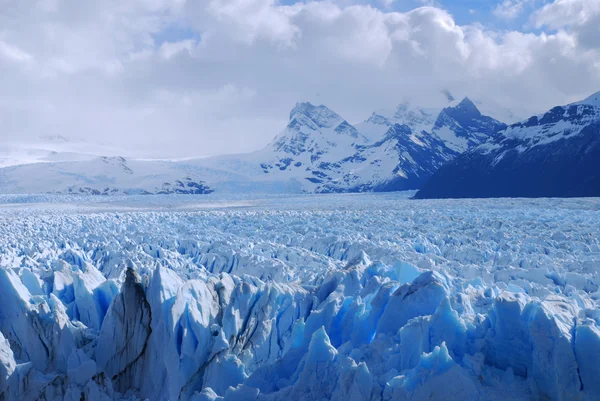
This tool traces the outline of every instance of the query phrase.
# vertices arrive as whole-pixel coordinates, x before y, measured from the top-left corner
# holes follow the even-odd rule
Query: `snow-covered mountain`
[[[386,110],[381,110],[374,112],[368,120],[358,125],[361,130],[369,131],[369,124],[391,126],[396,124],[401,125],[406,125],[412,130],[418,133],[423,131],[430,132],[442,108],[425,108],[417,106],[409,102],[402,102],[397,108],[392,111]],[[452,102],[449,101],[447,106],[450,106]]]
[[[506,127],[506,125],[488,116],[482,115],[475,104],[469,98],[465,98],[464,100],[454,107],[447,107],[443,109],[437,118],[431,131],[444,142],[446,146],[459,153],[461,153],[488,140],[496,133]]]
[[[60,135],[52,135],[48,136],[41,136],[32,140],[24,141],[4,141],[0,147],[0,168],[4,167],[34,163],[47,162],[89,161],[101,156],[117,156],[123,153],[123,151],[106,145],[71,139]]]
[[[316,193],[382,191],[418,189],[440,167],[467,149],[480,144],[505,126],[491,117],[483,116],[469,99],[458,102],[449,98],[445,108],[421,108],[406,102],[391,111],[378,111],[361,124],[353,125],[326,106],[299,102],[291,111],[288,125],[266,148],[253,153],[180,161],[150,161],[95,157],[91,156],[35,165],[31,164],[0,169],[0,193],[42,193],[49,192],[72,193],[149,193],[198,191],[202,194],[208,188],[221,192],[301,192]]]
[[[477,197],[555,197],[600,196],[600,93],[596,93],[585,100],[564,106],[555,107],[542,115],[534,116],[525,121],[511,125],[489,141],[465,153],[438,171],[417,195],[418,198]]]
[[[80,161],[36,163],[7,167],[0,169],[0,188],[3,193],[53,193],[102,194],[165,194],[170,193],[193,194],[205,194],[213,191],[203,182],[194,169],[180,163],[157,161],[128,160],[121,157],[97,157],[90,160]]]
[[[441,166],[469,147],[479,145],[505,126],[501,123],[481,114],[470,100],[466,99],[459,103],[454,102],[444,109],[425,109],[403,103],[392,112],[377,112],[364,122],[353,126],[336,113],[322,105],[316,106],[309,103],[300,103],[291,111],[289,125],[267,148],[253,154],[239,157],[244,163],[238,164],[247,172],[253,169],[248,166],[259,164],[262,174],[254,174],[253,180],[281,182],[294,182],[302,191],[319,193],[381,191],[417,189]],[[208,166],[226,165],[222,157],[200,160],[199,165]]]

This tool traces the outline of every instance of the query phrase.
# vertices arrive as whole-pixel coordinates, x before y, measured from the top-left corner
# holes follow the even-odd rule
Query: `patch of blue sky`
[[[178,42],[186,40],[191,40],[199,42],[201,38],[201,34],[187,26],[177,23],[172,24],[168,25],[162,30],[153,35],[154,42],[157,47],[162,45],[164,43],[171,43]]]

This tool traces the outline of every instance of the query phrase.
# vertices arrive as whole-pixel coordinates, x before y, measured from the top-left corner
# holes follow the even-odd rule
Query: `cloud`
[[[32,61],[33,57],[29,54],[25,52],[17,47],[8,44],[0,40],[0,59],[10,62],[19,63],[26,63]]]
[[[251,44],[260,39],[273,40],[276,44],[292,45],[294,40],[300,34],[300,29],[291,22],[292,8],[278,6],[276,0],[210,0],[206,9],[207,16],[215,18],[215,23],[208,23],[221,34],[231,33],[233,38]]]
[[[493,12],[497,17],[508,20],[512,20],[518,17],[523,11],[527,3],[532,3],[528,0],[504,0],[497,5]]]
[[[547,26],[556,29],[566,27],[579,27],[592,21],[600,15],[600,2],[587,0],[557,0],[554,2],[546,5],[536,12],[536,19],[538,27]]]
[[[353,122],[365,118],[375,109],[392,107],[407,97],[427,102],[442,89],[508,107],[524,115],[579,98],[600,87],[600,57],[598,53],[597,9],[584,5],[593,2],[560,0],[538,10],[533,21],[541,33],[495,32],[480,24],[460,26],[448,12],[438,7],[422,7],[402,14],[368,5],[315,0],[285,6],[274,0],[215,0],[205,1],[134,0],[127,2],[112,0],[33,0],[27,4],[17,0],[4,0],[10,4],[0,9],[0,86],[0,118],[3,122],[2,138],[30,138],[41,135],[59,135],[115,144],[140,157],[186,156],[248,151],[262,147],[284,127],[290,108],[301,99],[326,104]]]
[[[536,12],[534,16],[534,20],[538,28],[546,27],[557,30],[563,29],[572,32],[577,38],[580,45],[585,48],[590,49],[600,49],[600,1],[594,0],[558,0],[550,4],[546,5]]]

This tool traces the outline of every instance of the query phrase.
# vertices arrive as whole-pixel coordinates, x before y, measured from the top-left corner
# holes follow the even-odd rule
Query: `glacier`
[[[0,401],[9,400],[128,400],[188,401],[229,400],[519,400],[600,400],[600,327],[600,199],[410,200],[411,193],[379,194],[277,195],[150,195],[144,196],[0,195]]]

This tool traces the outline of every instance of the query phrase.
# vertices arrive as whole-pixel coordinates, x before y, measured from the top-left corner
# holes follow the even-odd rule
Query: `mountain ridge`
[[[417,194],[415,198],[520,197],[561,197],[600,196],[600,109],[600,92],[584,100],[563,106],[556,106],[546,112],[509,126],[487,142],[466,152],[436,172]]]
[[[288,125],[263,149],[249,154],[222,156],[173,162],[147,161],[124,159],[127,165],[132,164],[135,178],[125,178],[120,170],[108,170],[102,165],[98,173],[97,160],[93,159],[76,165],[55,163],[41,167],[22,166],[13,170],[0,171],[0,192],[33,191],[70,193],[83,190],[93,193],[121,192],[128,193],[162,193],[164,184],[177,186],[185,178],[189,178],[208,192],[264,191],[321,193],[408,190],[418,189],[440,167],[457,156],[463,149],[477,145],[493,134],[502,123],[481,114],[473,102],[466,98],[459,102],[448,99],[446,106],[438,109],[420,107],[404,102],[391,111],[374,112],[366,121],[353,125],[325,105],[315,105],[308,102],[298,102],[290,112]],[[44,181],[33,179],[29,185],[27,176],[46,177]],[[162,175],[157,166],[166,169]],[[38,174],[36,169],[45,170]]]
[[[324,105],[316,106],[309,103],[298,103],[290,114],[290,122],[284,131],[268,147],[257,153],[262,157],[261,167],[264,173],[280,177],[285,176],[300,182],[307,192],[349,192],[405,190],[418,189],[436,169],[459,154],[465,148],[479,144],[505,125],[489,117],[484,117],[467,97],[460,102],[452,101],[435,115],[432,109],[420,108],[403,102],[392,112],[375,112],[364,122],[354,126]],[[461,147],[456,147],[453,141],[459,137],[464,142]],[[446,117],[442,120],[440,116],[444,113]],[[462,131],[455,134],[453,129]],[[455,116],[461,116],[457,122]]]

